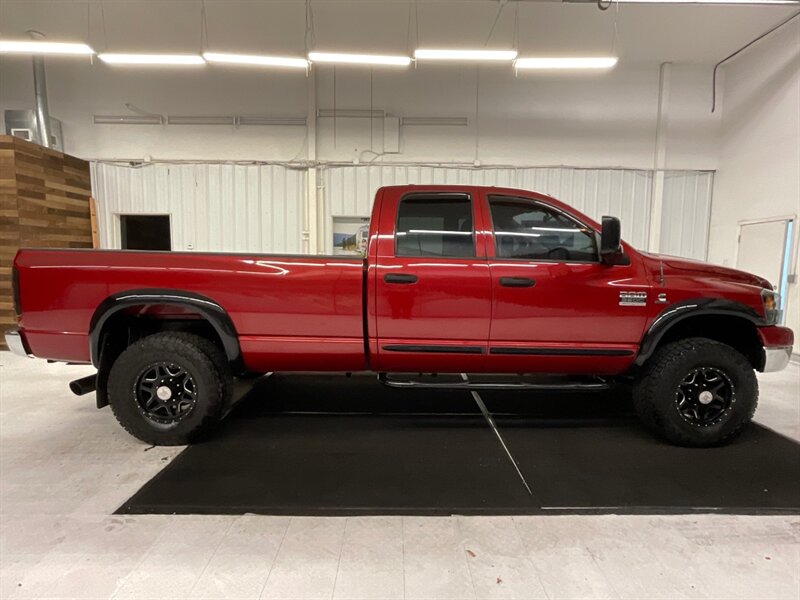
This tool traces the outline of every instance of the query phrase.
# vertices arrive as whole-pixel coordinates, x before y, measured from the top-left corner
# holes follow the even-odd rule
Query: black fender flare
[[[646,360],[650,358],[664,335],[676,324],[688,318],[700,316],[726,316],[742,318],[750,322],[757,327],[766,325],[765,319],[751,307],[741,303],[729,300],[717,298],[696,298],[678,302],[667,307],[659,314],[650,326],[644,336],[640,345],[640,349],[635,361],[636,366],[642,366]]]
[[[90,322],[89,334],[91,358],[93,366],[100,367],[101,336],[104,326],[109,318],[120,311],[133,306],[158,304],[187,307],[198,313],[208,321],[221,339],[228,361],[233,364],[239,364],[241,360],[241,352],[237,332],[233,323],[226,310],[212,299],[193,292],[170,289],[149,288],[145,289],[134,289],[116,293],[106,298],[96,309]]]

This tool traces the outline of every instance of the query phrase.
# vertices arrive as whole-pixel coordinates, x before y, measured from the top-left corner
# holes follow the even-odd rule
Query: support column
[[[304,237],[303,244],[305,253],[312,254],[320,254],[319,238],[320,240],[319,223],[320,203],[318,199],[318,173],[316,164],[317,156],[317,146],[316,125],[317,113],[316,90],[316,70],[312,70],[307,81],[307,111],[306,122],[307,138],[306,142],[307,150],[307,171],[304,213]]]
[[[671,73],[671,63],[661,63],[659,71],[659,90],[653,165],[653,178],[651,186],[651,207],[648,250],[652,252],[659,252],[660,248],[661,227],[663,212],[663,203],[666,156],[667,135]]]

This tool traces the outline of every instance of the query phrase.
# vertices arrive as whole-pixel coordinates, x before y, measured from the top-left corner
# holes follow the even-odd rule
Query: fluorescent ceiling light
[[[415,59],[429,60],[482,61],[509,61],[514,60],[517,56],[517,50],[494,50],[472,49],[416,49],[414,55]]]
[[[467,117],[402,117],[401,122],[401,126],[468,126],[469,122]]]
[[[323,52],[310,52],[308,55],[309,60],[313,63],[356,64],[371,65],[394,66],[409,66],[412,60],[406,56],[399,56],[360,54],[327,53]]]
[[[107,53],[102,53],[98,55],[101,60],[109,64],[144,65],[201,65],[205,64],[203,57],[198,55],[182,54],[129,54]]]
[[[300,68],[306,69],[308,66],[308,61],[304,58],[280,57],[274,56],[231,54],[225,53],[205,52],[202,57],[209,62],[246,65]]]
[[[383,109],[327,109],[322,108],[317,110],[317,116],[321,118],[383,118],[387,115]]]
[[[239,125],[246,126],[306,126],[306,117],[273,117],[243,116],[237,118]]]
[[[83,55],[94,55],[93,49],[87,45],[82,43],[66,43],[42,41],[0,41],[0,53],[39,54]]]
[[[167,124],[172,125],[226,125],[230,126],[235,125],[235,117],[231,116],[167,116]]]
[[[530,57],[526,58],[520,58],[515,61],[515,68],[520,69],[548,69],[552,70],[563,69],[606,69],[611,68],[616,65],[618,61],[617,57],[539,57]]]
[[[163,118],[158,115],[123,115],[119,116],[111,115],[94,115],[93,120],[94,124],[119,124],[142,125],[159,125],[163,124]]]

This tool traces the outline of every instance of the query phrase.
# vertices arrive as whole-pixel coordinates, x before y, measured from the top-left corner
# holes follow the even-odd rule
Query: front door
[[[614,373],[625,369],[632,361],[646,321],[646,295],[649,285],[646,274],[639,265],[610,266],[599,261],[598,236],[594,230],[544,200],[488,194],[487,205],[494,241],[488,248],[493,298],[489,351],[493,370],[503,371],[567,373]],[[619,292],[643,292],[645,296],[627,295]]]
[[[369,280],[375,285],[374,305],[377,340],[372,349],[375,370],[401,372],[466,372],[480,369],[486,360],[491,308],[489,271],[481,236],[476,235],[476,224],[481,218],[473,193],[468,189],[456,193],[416,192],[397,197],[383,196],[376,271]]]

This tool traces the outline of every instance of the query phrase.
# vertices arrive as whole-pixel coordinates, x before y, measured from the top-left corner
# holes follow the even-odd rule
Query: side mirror
[[[610,265],[626,265],[630,264],[630,258],[623,253],[621,246],[621,226],[620,221],[617,217],[603,216],[600,245],[600,255],[603,262]]]
[[[603,216],[602,221],[600,252],[601,256],[606,256],[616,254],[620,252],[621,234],[621,226],[620,221],[617,217]]]

